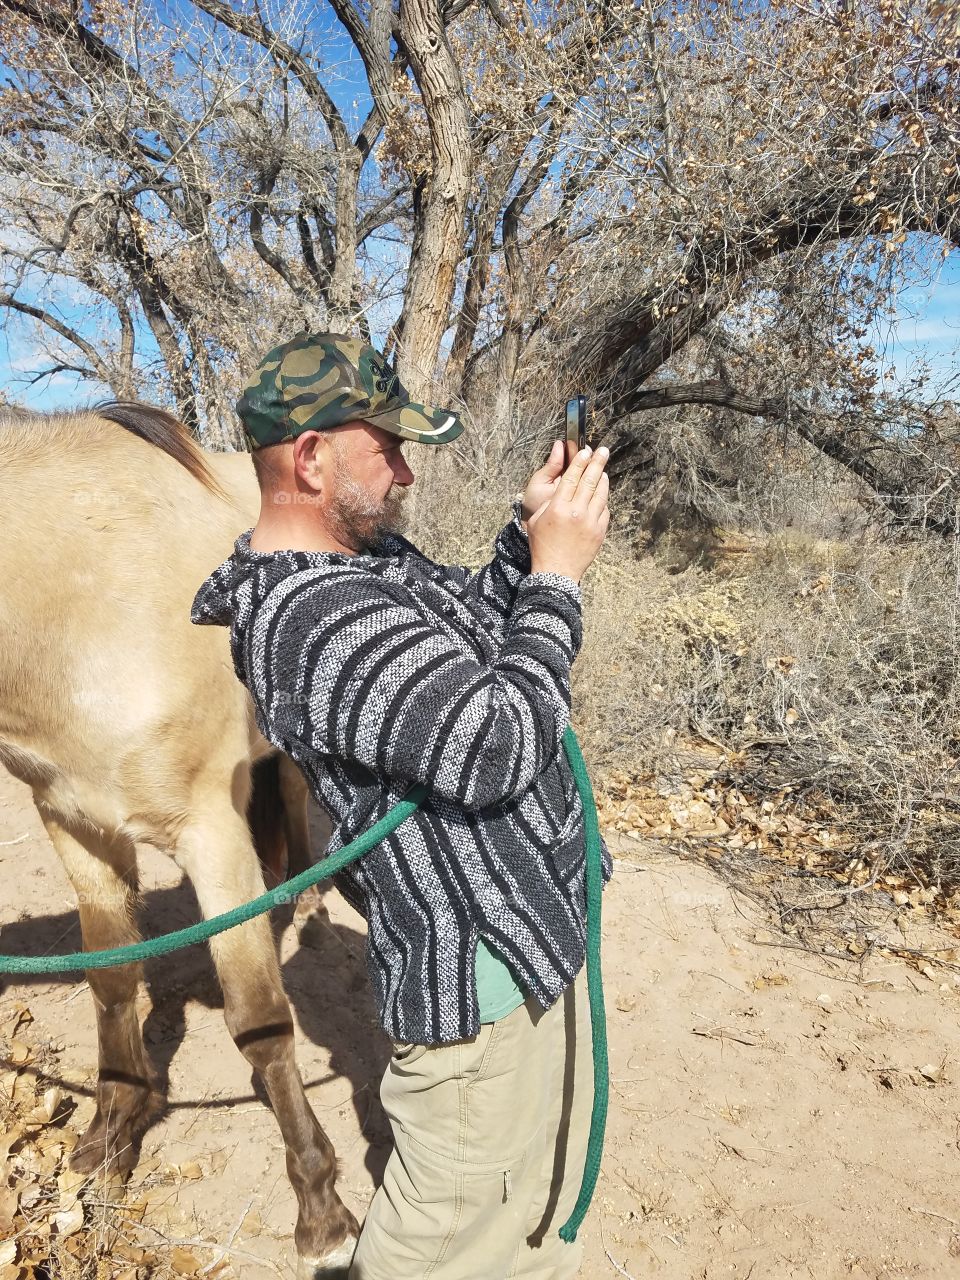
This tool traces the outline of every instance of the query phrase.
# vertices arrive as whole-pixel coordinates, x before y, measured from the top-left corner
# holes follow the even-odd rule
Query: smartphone
[[[576,452],[584,448],[586,444],[586,396],[580,395],[568,400],[566,407],[566,439]]]

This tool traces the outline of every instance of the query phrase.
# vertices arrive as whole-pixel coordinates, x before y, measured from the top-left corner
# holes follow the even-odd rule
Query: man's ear
[[[318,491],[322,489],[327,481],[332,460],[329,440],[324,438],[325,433],[314,431],[306,431],[295,437],[293,444],[293,463],[295,473],[299,481],[309,488]]]

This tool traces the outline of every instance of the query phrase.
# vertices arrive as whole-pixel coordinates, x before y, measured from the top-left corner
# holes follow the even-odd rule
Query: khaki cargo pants
[[[440,1046],[398,1044],[382,1080],[381,1099],[392,1126],[395,1144],[381,1184],[372,1201],[348,1277],[353,1280],[570,1280],[578,1273],[583,1244],[562,1242],[556,1234],[575,1203],[581,1180],[591,1112],[593,1077],[586,976],[584,968],[562,997],[546,1012],[531,999],[497,1022],[482,1025],[477,1038]]]

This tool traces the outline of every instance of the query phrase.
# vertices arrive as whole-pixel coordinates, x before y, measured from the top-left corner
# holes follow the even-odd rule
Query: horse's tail
[[[206,464],[201,450],[184,425],[173,415],[161,408],[131,400],[113,400],[96,405],[93,410],[96,415],[120,426],[132,434],[159,448],[180,464],[210,492],[228,502],[229,497]]]

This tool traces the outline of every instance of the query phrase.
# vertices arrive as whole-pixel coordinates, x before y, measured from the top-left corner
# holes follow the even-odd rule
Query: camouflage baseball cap
[[[301,333],[268,353],[249,379],[236,406],[250,451],[292,439],[305,431],[321,431],[359,419],[405,438],[431,444],[447,443],[459,436],[464,427],[455,412],[412,403],[394,371],[374,348],[360,340],[340,333]]]

